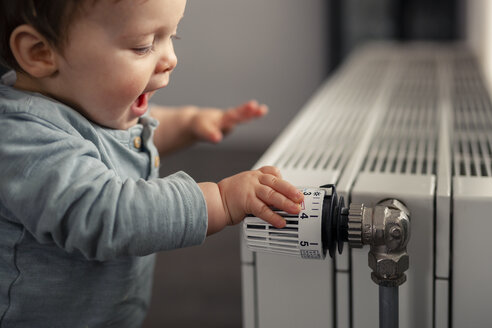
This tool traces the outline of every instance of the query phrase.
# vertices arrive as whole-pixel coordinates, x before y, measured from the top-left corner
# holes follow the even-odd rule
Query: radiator
[[[400,327],[484,327],[490,325],[492,289],[492,261],[485,243],[492,230],[492,108],[488,92],[475,57],[463,44],[409,43],[373,43],[360,48],[349,57],[341,68],[323,84],[254,166],[274,165],[280,168],[285,179],[300,187],[336,184],[338,192],[347,200],[372,206],[387,198],[395,198],[403,201],[411,212],[411,238],[408,248],[410,263],[406,282],[400,287]],[[250,251],[242,240],[241,250],[243,305],[243,324],[244,328],[283,327],[378,327],[378,286],[371,280],[366,249],[352,249],[332,259],[313,261],[278,255]]]

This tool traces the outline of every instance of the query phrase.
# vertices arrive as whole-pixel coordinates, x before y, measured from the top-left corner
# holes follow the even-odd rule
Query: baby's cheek
[[[142,85],[136,81],[127,78],[123,80],[120,80],[117,84],[112,87],[110,92],[108,95],[111,99],[108,101],[112,101],[114,104],[119,106],[124,105],[129,105],[133,103],[138,97],[142,92],[144,87],[140,86]]]
[[[122,89],[124,89],[124,92],[129,95],[133,95],[133,98],[137,98],[140,94],[142,94],[146,87],[148,82],[148,78],[147,80],[143,75],[136,73],[131,77],[127,77],[123,84],[122,85]]]

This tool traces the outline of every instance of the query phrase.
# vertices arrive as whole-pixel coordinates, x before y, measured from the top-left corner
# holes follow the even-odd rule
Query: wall
[[[325,78],[328,67],[329,53],[327,48],[328,32],[326,0],[299,1],[295,0],[189,0],[185,14],[177,33],[182,39],[175,42],[175,46],[179,64],[173,73],[170,85],[155,95],[152,101],[165,105],[175,105],[192,104],[225,108],[254,98],[270,106],[270,113],[266,118],[241,127],[224,142],[224,146],[263,148],[267,147],[303,105]]]
[[[475,51],[482,66],[488,86],[491,91],[492,81],[492,11],[492,2],[488,0],[476,0],[472,1],[466,1],[466,29],[465,33],[466,39],[474,51]]]

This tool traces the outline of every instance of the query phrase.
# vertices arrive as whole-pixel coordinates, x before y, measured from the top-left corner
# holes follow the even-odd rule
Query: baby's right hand
[[[303,200],[303,195],[298,189],[282,178],[279,170],[272,166],[265,166],[257,170],[244,172],[224,179],[218,183],[220,193],[228,224],[233,225],[238,223],[243,220],[246,215],[251,214],[260,218],[271,224],[277,228],[283,228],[286,224],[285,220],[278,214],[273,211],[270,207],[271,206],[291,214],[298,214],[300,210],[300,204]]]

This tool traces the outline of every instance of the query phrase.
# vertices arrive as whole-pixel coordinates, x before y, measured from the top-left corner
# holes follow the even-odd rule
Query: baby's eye
[[[171,35],[171,39],[174,40],[181,40],[181,37],[176,34],[172,34],[174,35]]]
[[[153,49],[153,45],[149,46],[133,48],[131,49],[136,53],[140,55],[144,55],[152,51]]]

